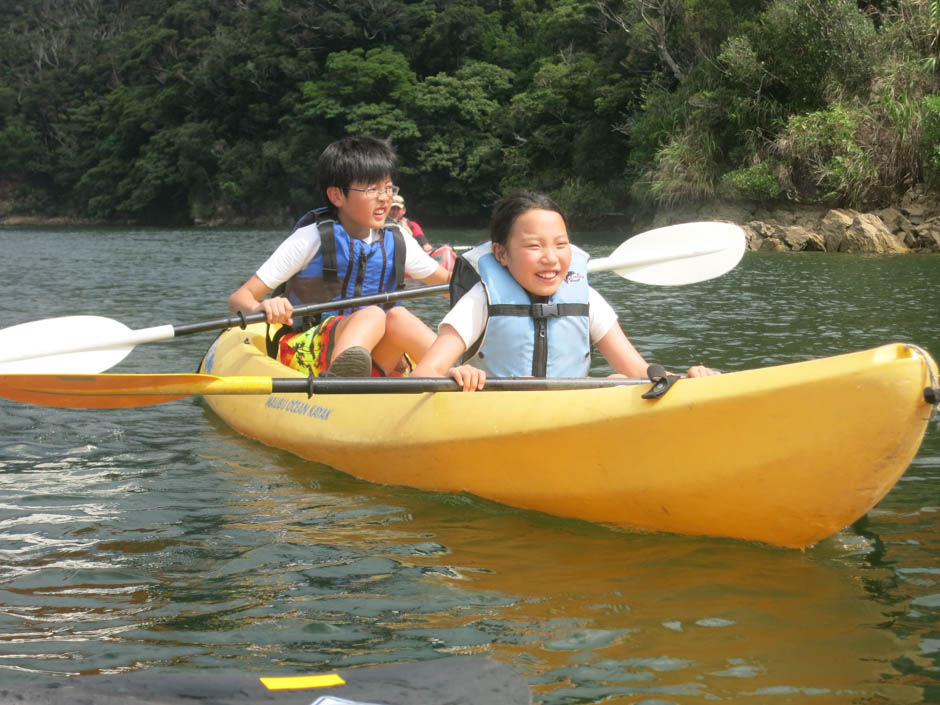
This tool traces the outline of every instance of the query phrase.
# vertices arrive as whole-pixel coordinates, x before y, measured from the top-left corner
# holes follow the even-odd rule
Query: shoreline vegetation
[[[496,198],[518,187],[549,193],[580,228],[638,230],[650,222],[696,215],[744,224],[754,249],[937,251],[932,194],[940,182],[940,0],[535,0],[509,3],[498,0],[352,0],[342,3],[157,0],[146,3],[25,0],[0,5],[0,223],[259,227],[292,223],[315,203],[311,181],[316,154],[343,134],[368,134],[391,140],[402,159],[398,183],[423,225],[478,225]]]
[[[628,217],[608,218],[604,225],[618,231],[631,230],[635,232],[681,223],[716,220],[738,224],[745,230],[749,251],[790,252],[810,251],[821,252],[896,254],[907,253],[940,253],[940,197],[925,187],[919,186],[911,189],[897,204],[870,212],[841,208],[829,208],[820,205],[733,203],[715,201],[663,209],[654,215],[626,224]],[[0,227],[66,227],[70,226],[105,227],[118,226],[147,227],[143,224],[61,216],[25,215],[0,215]],[[198,228],[253,227],[270,228],[287,227],[286,223],[267,221],[249,223],[239,218],[236,222],[219,222],[196,224],[188,227]],[[473,224],[483,228],[483,222]]]

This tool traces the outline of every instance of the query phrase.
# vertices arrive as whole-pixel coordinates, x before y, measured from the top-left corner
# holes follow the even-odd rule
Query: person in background
[[[264,310],[268,323],[289,325],[288,333],[277,340],[277,358],[285,365],[318,376],[366,376],[401,372],[403,353],[418,361],[434,339],[433,330],[402,306],[370,306],[352,310],[341,307],[310,320],[293,320],[292,313],[296,305],[392,291],[402,286],[406,275],[432,285],[447,282],[451,275],[423,251],[416,242],[385,222],[398,188],[392,182],[398,158],[389,142],[366,136],[349,136],[327,146],[317,161],[317,181],[324,201],[329,204],[325,217],[307,215],[261,267],[229,297],[229,310],[249,314]],[[284,295],[265,296],[283,284]]]
[[[433,249],[429,243],[420,225],[416,222],[405,217],[406,209],[404,198],[399,194],[394,197],[390,213],[391,219],[401,227],[403,231],[411,235],[420,244],[424,251],[430,253]]]
[[[452,308],[440,324],[437,338],[411,374],[415,377],[453,377],[467,392],[484,388],[487,374],[498,377],[585,377],[589,371],[592,347],[596,346],[618,376],[645,377],[648,364],[625,335],[610,304],[587,283],[587,253],[569,243],[567,222],[558,205],[544,194],[521,190],[502,199],[494,205],[491,222],[491,241],[462,256],[478,275],[470,278],[477,281],[461,296],[452,287]],[[708,376],[719,373],[701,365],[689,368],[688,377]],[[469,350],[470,363],[453,366]],[[464,276],[455,272],[455,282],[459,284]]]

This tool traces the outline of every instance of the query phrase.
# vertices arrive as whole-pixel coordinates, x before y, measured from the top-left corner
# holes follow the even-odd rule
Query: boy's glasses
[[[400,187],[393,185],[382,187],[383,188],[372,187],[364,188],[357,188],[350,186],[345,187],[345,190],[365,193],[367,198],[372,199],[377,199],[380,193],[385,195],[389,198],[393,198],[399,193]]]

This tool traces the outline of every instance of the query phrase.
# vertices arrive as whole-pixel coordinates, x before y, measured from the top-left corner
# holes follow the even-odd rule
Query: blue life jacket
[[[535,297],[527,292],[496,259],[491,250],[491,243],[485,243],[462,257],[474,267],[484,285],[488,299],[488,322],[482,337],[469,347],[464,359],[495,377],[585,377],[589,372],[591,357],[587,270],[588,254],[573,245],[571,265],[564,282],[551,297]]]
[[[324,216],[323,211],[319,209],[310,212],[298,221],[293,230],[314,225],[319,229],[321,244],[319,251],[303,269],[292,276],[285,284],[284,293],[294,306],[393,291],[404,288],[406,247],[402,233],[396,225],[386,227],[380,239],[370,244],[350,236],[338,222]],[[351,313],[353,309],[339,308],[335,311],[324,312],[295,323],[295,329],[307,329],[327,316]],[[387,310],[397,304],[388,302],[382,306]]]

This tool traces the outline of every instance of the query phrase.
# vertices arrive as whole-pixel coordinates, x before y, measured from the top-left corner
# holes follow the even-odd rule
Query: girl
[[[480,246],[464,256],[481,279],[456,301],[441,323],[435,341],[411,375],[415,377],[453,377],[467,392],[483,388],[487,373],[501,377],[587,377],[592,345],[598,349],[619,376],[645,377],[648,365],[625,335],[611,306],[587,283],[587,254],[569,243],[566,220],[557,204],[546,195],[522,190],[505,197],[495,204],[491,221],[491,242]],[[689,378],[719,373],[701,365],[688,369]],[[468,351],[472,364],[453,365]]]

